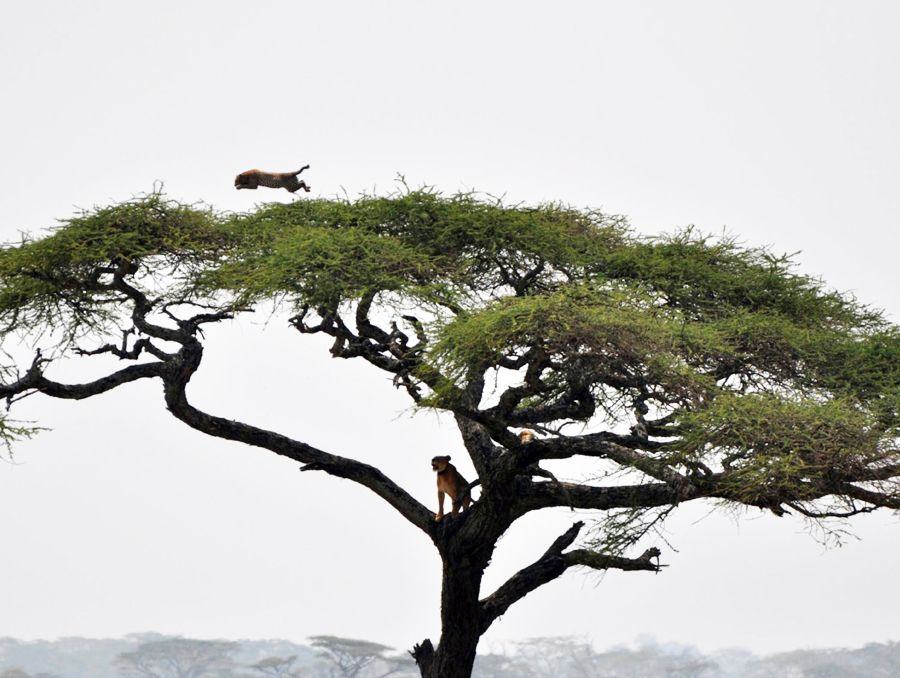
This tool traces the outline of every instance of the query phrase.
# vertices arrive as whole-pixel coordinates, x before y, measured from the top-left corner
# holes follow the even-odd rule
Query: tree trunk
[[[443,569],[443,578],[441,602],[441,638],[436,650],[428,639],[417,646],[412,653],[419,666],[422,678],[470,678],[481,633],[479,617],[479,596],[484,567],[464,559],[461,564],[454,564],[445,559]]]

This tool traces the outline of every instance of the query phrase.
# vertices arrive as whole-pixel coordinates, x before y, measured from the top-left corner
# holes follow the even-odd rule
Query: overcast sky
[[[233,175],[252,166],[281,172],[308,163],[313,196],[391,190],[396,174],[449,191],[476,188],[517,201],[557,200],[628,215],[638,231],[653,233],[689,224],[793,253],[806,271],[898,317],[900,190],[900,4],[893,2],[413,2],[68,2],[4,3],[0,19],[0,238],[45,228],[77,208],[128,198],[163,181],[170,196],[232,210],[249,210],[257,199],[289,201],[288,193],[234,191]],[[53,429],[16,448],[16,465],[0,463],[0,634],[20,637],[113,636],[148,629],[204,637],[303,637],[321,632],[368,638],[404,648],[438,631],[440,564],[431,544],[370,492],[260,451],[196,434],[166,413],[158,383],[139,383],[79,404],[27,399],[15,412]],[[853,522],[859,541],[826,551],[796,521],[751,513],[739,522],[698,504],[672,520],[663,574],[611,573],[602,580],[572,572],[514,606],[487,636],[486,644],[538,635],[587,634],[601,646],[632,641],[641,632],[710,649],[738,644],[760,651],[900,639],[900,519],[881,513]],[[289,333],[282,319],[248,318],[208,331],[207,357],[190,395],[203,409],[277,430],[333,452],[377,463],[421,501],[434,505],[431,455],[464,455],[452,422],[432,414],[411,415],[407,400],[373,367],[328,358],[326,342]],[[574,519],[565,511],[527,516],[503,539],[486,580],[486,590],[538,556]],[[58,364],[52,374],[76,379],[84,370]],[[558,473],[576,479],[586,469],[560,465]]]

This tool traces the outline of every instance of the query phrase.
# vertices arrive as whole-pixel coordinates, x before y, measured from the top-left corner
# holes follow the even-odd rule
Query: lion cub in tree
[[[295,172],[277,173],[270,173],[255,169],[242,172],[236,176],[234,184],[236,189],[248,189],[255,190],[260,186],[272,188],[284,188],[292,193],[300,189],[309,192],[310,188],[304,181],[298,179],[298,175],[310,167],[306,165]]]
[[[437,471],[437,482],[439,511],[435,516],[435,521],[440,521],[444,516],[444,502],[445,494],[450,496],[452,504],[452,515],[456,516],[459,512],[460,506],[467,510],[472,500],[468,493],[459,503],[457,499],[466,487],[468,483],[450,462],[451,458],[448,454],[444,456],[436,456],[431,460],[432,470]]]

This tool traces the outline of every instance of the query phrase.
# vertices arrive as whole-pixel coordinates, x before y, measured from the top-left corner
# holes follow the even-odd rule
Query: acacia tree
[[[295,654],[285,657],[271,657],[264,659],[247,667],[261,675],[273,678],[293,678],[300,675],[299,671],[293,668],[297,658]]]
[[[386,678],[415,666],[406,654],[398,657],[389,655],[393,648],[375,642],[327,635],[310,636],[312,646],[318,649],[321,658],[337,671],[342,678],[361,678],[365,675],[375,678]]]
[[[653,239],[635,237],[621,218],[555,205],[505,207],[470,195],[444,196],[427,190],[353,200],[302,200],[232,216],[174,203],[157,194],[76,215],[50,234],[9,246],[0,254],[0,313],[5,337],[24,332],[41,346],[28,367],[8,366],[0,392],[11,403],[29,394],[86,399],[138,380],[160,380],[171,415],[202,433],[267,449],[322,473],[351,480],[380,496],[435,545],[442,559],[441,636],[436,647],[427,639],[412,650],[423,677],[469,677],[480,637],[513,603],[573,567],[657,571],[657,548],[630,555],[638,540],[682,502],[706,500],[822,520],[900,506],[898,435],[900,392],[900,333],[878,313],[794,271],[789,260],[724,239],[708,239],[690,231]],[[377,468],[262,428],[201,411],[189,398],[189,384],[203,360],[203,328],[274,301],[298,335],[328,334],[333,358],[358,359],[391,375],[417,406],[451,413],[477,474],[480,496],[469,512],[442,521]],[[587,510],[597,517],[580,548],[571,548],[585,525],[578,521],[498,589],[485,595],[480,586],[498,540],[514,521],[531,512],[557,507]],[[55,341],[54,361],[113,355],[131,364],[88,383],[70,384],[51,379],[46,343]],[[575,457],[596,461],[598,482],[560,483],[537,464]],[[30,432],[10,419],[1,430],[8,440]],[[540,433],[528,445],[515,434],[524,427]]]
[[[237,648],[237,643],[225,641],[196,640],[179,638],[164,639],[143,644],[133,651],[121,653],[115,658],[115,663],[123,675],[139,678],[211,678],[234,666],[230,658]]]

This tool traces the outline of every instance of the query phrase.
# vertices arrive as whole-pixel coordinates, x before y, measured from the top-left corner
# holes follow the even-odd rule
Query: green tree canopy
[[[41,237],[26,237],[0,251],[0,320],[4,336],[25,335],[42,348],[29,367],[6,366],[0,391],[10,402],[35,392],[62,398],[87,398],[136,379],[159,378],[165,384],[166,404],[175,416],[201,432],[270,449],[320,471],[354,480],[380,495],[433,540],[447,563],[467,557],[475,579],[464,586],[445,571],[444,588],[475,593],[497,539],[515,519],[531,511],[560,505],[599,511],[590,549],[568,550],[583,526],[578,522],[539,559],[490,596],[469,605],[477,620],[465,633],[476,638],[514,602],[574,564],[601,569],[655,569],[653,548],[637,558],[625,558],[625,551],[681,502],[704,498],[818,520],[900,506],[900,331],[880,313],[796,270],[789,257],[686,229],[663,237],[640,237],[621,218],[556,204],[507,206],[469,194],[446,196],[429,189],[348,200],[315,199],[261,206],[246,214],[223,214],[206,207],[179,204],[158,193],[76,215]],[[206,414],[190,404],[185,388],[202,361],[202,327],[273,303],[297,332],[332,336],[332,357],[361,359],[391,375],[417,406],[453,413],[481,484],[481,499],[454,528],[435,524],[431,512],[375,468],[259,428]],[[88,384],[62,384],[46,377],[49,361],[111,353],[132,364]],[[614,468],[623,473],[612,485],[558,483],[538,462],[577,456],[594,458],[601,478]],[[446,626],[441,648],[418,647],[423,675],[454,675],[443,661],[465,643]],[[9,440],[30,430],[7,420],[0,432]],[[519,440],[520,428],[539,432],[534,442]]]

